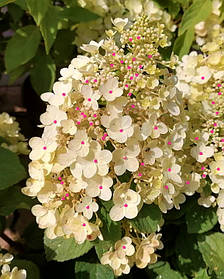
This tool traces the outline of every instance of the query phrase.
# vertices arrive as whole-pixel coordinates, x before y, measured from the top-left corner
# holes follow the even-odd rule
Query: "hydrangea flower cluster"
[[[15,117],[11,117],[8,113],[4,112],[0,114],[0,138],[1,146],[10,150],[13,152],[20,154],[28,154],[29,152],[28,147],[27,149],[27,144],[24,137],[20,132],[19,124],[16,120],[15,122]]]
[[[150,19],[159,23],[165,24],[164,32],[171,37],[171,32],[175,31],[176,25],[172,22],[170,14],[160,8],[154,1],[148,0],[109,0],[79,0],[78,2],[81,7],[88,9],[102,17],[97,20],[85,23],[80,23],[77,27],[76,31],[77,35],[75,39],[76,45],[80,46],[85,43],[87,43],[91,40],[100,40],[105,38],[105,30],[106,30],[112,27],[111,22],[111,18],[126,17],[131,20],[135,19],[143,13],[147,15]]]
[[[183,167],[188,157],[182,150],[185,142],[189,119],[182,98],[182,94],[176,87],[177,78],[171,73],[175,63],[174,59],[169,62],[163,61],[157,48],[166,46],[170,43],[164,31],[165,25],[142,15],[128,28],[128,19],[117,18],[113,20],[114,28],[106,31],[107,39],[98,43],[93,41],[81,47],[88,55],[80,55],[72,60],[70,65],[60,71],[61,76],[53,87],[53,92],[42,93],[41,98],[48,104],[46,110],[40,118],[44,130],[41,138],[35,137],[30,140],[29,144],[31,148],[29,170],[30,177],[22,190],[24,194],[38,199],[40,203],[33,207],[32,211],[40,228],[44,229],[48,238],[53,239],[59,236],[72,237],[79,244],[97,239],[104,240],[100,228],[102,221],[97,214],[103,202],[114,202],[108,214],[112,220],[116,222],[132,219],[136,217],[144,204],[157,204],[163,213],[174,207],[178,209],[185,200],[185,195],[191,195],[200,187],[200,175],[192,170],[191,164],[188,168]],[[138,237],[135,247],[131,244],[134,240],[131,225],[127,225],[124,238],[115,244],[115,250],[103,255],[102,263],[111,265],[116,274],[127,273],[135,262],[140,269],[157,260],[155,250],[162,248],[159,234],[145,235],[134,229]],[[129,182],[121,183],[123,177],[130,177]]]
[[[1,269],[0,278],[3,279],[25,279],[26,277],[26,270],[23,269],[19,270],[18,267],[13,267],[13,268],[10,272],[10,266],[9,266],[14,257],[11,254],[7,253],[3,255],[4,254],[0,253],[0,265]]]
[[[221,226],[221,230],[224,231],[224,167],[224,124],[223,120],[224,112],[224,85],[223,81],[224,75],[224,57],[223,53],[224,47],[224,31],[219,37],[214,40],[206,42],[201,49],[202,55],[192,51],[189,55],[185,55],[177,68],[177,75],[179,79],[177,87],[183,90],[185,95],[190,115],[190,129],[188,137],[189,146],[192,145],[190,155],[196,160],[195,167],[195,171],[199,172],[201,177],[201,185],[198,190],[201,196],[198,201],[199,204],[208,207],[218,205],[217,213],[219,222]]]

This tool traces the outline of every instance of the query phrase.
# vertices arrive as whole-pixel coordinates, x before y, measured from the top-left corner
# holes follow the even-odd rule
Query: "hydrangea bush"
[[[20,278],[39,279],[43,272],[29,273],[37,268],[25,262],[30,259],[46,270],[49,265],[38,260],[34,251],[43,251],[42,238],[47,261],[68,262],[62,270],[63,275],[55,275],[72,278],[71,271],[78,278],[133,278],[137,276],[153,279],[164,278],[173,279],[223,279],[224,273],[223,261],[224,253],[224,102],[224,26],[224,4],[219,0],[171,1],[103,1],[78,0],[78,5],[100,16],[97,20],[75,25],[77,35],[75,39],[79,52],[60,72],[52,90],[39,96],[46,105],[46,110],[40,116],[41,137],[35,136],[29,140],[29,160],[28,166],[20,159],[28,153],[26,140],[19,132],[18,123],[6,113],[0,115],[1,154],[12,157],[17,162],[13,169],[24,171],[22,176],[19,171],[10,181],[0,182],[0,192],[8,191],[8,187],[21,190],[19,201],[9,212],[4,204],[0,209],[6,217],[16,208],[30,208],[39,228],[29,228],[22,236],[24,257],[18,266],[16,261],[11,271],[8,264],[13,259],[10,254],[0,255],[0,265],[3,265],[1,278]],[[65,0],[65,5],[72,8],[71,0]],[[25,170],[26,166],[29,174],[25,183]],[[12,172],[8,164],[5,171]],[[34,243],[39,237],[41,244]]]

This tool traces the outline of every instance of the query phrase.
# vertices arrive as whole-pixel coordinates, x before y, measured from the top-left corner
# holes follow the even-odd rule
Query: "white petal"
[[[114,205],[111,209],[109,214],[111,219],[114,221],[119,221],[123,219],[124,217],[124,207],[122,206]]]
[[[129,219],[133,219],[134,218],[138,215],[138,211],[137,206],[131,206],[129,204],[127,208],[125,208],[125,217]]]
[[[105,201],[106,201],[110,200],[112,196],[112,192],[111,192],[110,188],[109,188],[105,186],[102,187],[104,188],[100,191],[99,198]]]
[[[130,171],[131,172],[133,172],[137,171],[139,167],[139,163],[137,159],[135,158],[127,158],[129,159],[125,160],[125,165],[126,169]]]

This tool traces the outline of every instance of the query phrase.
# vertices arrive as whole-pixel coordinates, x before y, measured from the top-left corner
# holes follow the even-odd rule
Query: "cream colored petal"
[[[135,253],[135,249],[133,245],[130,245],[126,248],[125,252],[126,250],[126,254],[127,256],[131,256]]]
[[[125,173],[126,169],[125,164],[124,162],[120,160],[120,161],[115,164],[114,169],[114,170],[117,175],[121,175]]]
[[[99,195],[100,193],[100,189],[97,187],[89,185],[86,189],[86,194],[90,196],[91,197],[95,197]]]
[[[102,161],[103,165],[104,163],[108,164],[112,159],[112,153],[108,150],[103,150],[101,151],[96,154],[96,157],[100,164]]]
[[[125,208],[125,214],[124,216],[129,219],[133,219],[134,218],[138,215],[138,211],[137,206],[133,206],[127,205],[129,206]]]
[[[135,158],[127,158],[129,159],[125,160],[125,165],[126,169],[130,171],[131,172],[133,172],[137,171],[139,167],[139,163],[137,159]]]
[[[34,205],[31,210],[31,211],[34,216],[42,216],[46,214],[47,213],[47,209],[40,205]]]
[[[99,198],[105,201],[106,201],[110,200],[112,196],[112,192],[111,192],[110,188],[109,188],[105,186],[104,185],[102,190],[100,190]]]
[[[83,167],[83,174],[86,178],[90,178],[94,176],[95,175],[97,171],[97,167],[95,163],[91,163]]]
[[[119,221],[123,219],[124,217],[124,215],[125,211],[123,206],[114,205],[111,209],[109,214],[111,219],[114,221]]]

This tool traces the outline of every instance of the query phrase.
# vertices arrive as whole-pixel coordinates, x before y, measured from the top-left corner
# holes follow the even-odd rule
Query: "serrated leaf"
[[[103,225],[100,229],[103,235],[103,239],[105,240],[109,240],[114,242],[120,239],[121,237],[121,227],[119,222],[115,222],[111,220],[109,215],[107,211],[103,206],[98,213],[99,217],[101,220]],[[105,203],[107,203],[106,201]]]
[[[2,7],[8,4],[15,2],[15,0],[1,0],[0,3],[0,7]]]
[[[34,89],[37,93],[39,95],[45,92],[50,91],[52,90],[53,84],[55,80],[56,72],[56,66],[53,60],[50,55],[47,55],[43,52],[39,51],[38,55],[34,61],[34,66],[32,70],[30,71],[31,83]]]
[[[95,20],[100,17],[98,15],[86,9],[76,6],[77,7],[64,8],[63,11],[60,12],[60,17],[64,17],[72,21],[73,22],[77,23],[81,22],[85,22]]]
[[[36,26],[32,25],[28,25],[22,28],[18,29],[17,28],[16,34],[9,40],[6,48],[5,57],[5,63],[7,72],[10,72],[20,66],[26,63],[32,58],[35,56],[41,38],[39,30]]]
[[[187,229],[188,233],[202,233],[206,232],[210,230],[214,227],[217,222],[217,218],[216,209],[212,208],[206,208],[202,206],[199,206],[196,199],[192,199],[189,204],[186,210],[186,219]]]
[[[22,194],[21,189],[19,186],[13,186],[1,191],[0,192],[0,201],[1,199],[0,206],[0,215],[7,216],[13,212],[14,210],[22,208],[26,209],[30,209],[35,203],[34,200],[29,197]]]
[[[25,269],[27,274],[27,275],[26,279],[40,279],[40,274],[38,266],[32,262],[27,260],[15,259],[14,259],[10,265],[11,269],[12,268],[16,266],[17,266],[19,270],[21,269]],[[24,278],[22,277],[17,277],[20,278]]]
[[[26,172],[23,166],[20,162],[19,157],[14,153],[7,149],[0,147],[0,159],[1,157],[0,164],[0,190],[7,188],[17,183],[26,177]]]
[[[159,275],[155,278],[158,279],[183,279],[187,277],[183,276],[178,272],[172,269],[171,268],[168,262],[163,262],[161,261],[154,265],[149,265],[150,269],[152,269],[152,271]]]
[[[206,20],[211,13],[212,11],[212,1],[210,0],[194,0],[192,5],[185,11],[181,22],[178,34],[181,35],[186,31],[192,28],[194,28],[195,25],[201,21],[202,21]]]
[[[100,261],[100,259],[105,252],[109,251],[110,248],[113,247],[113,242],[108,240],[109,241],[102,240],[104,241],[99,240],[99,242],[95,245],[95,249],[98,257],[99,259]]]
[[[114,277],[113,271],[107,266],[96,263],[80,262],[76,262],[75,267],[75,275],[80,279],[87,279],[85,278],[92,279],[113,279]]]
[[[39,25],[41,21],[44,17],[46,13],[49,6],[50,0],[25,0],[26,2],[26,4],[30,13],[34,19],[37,25]]]
[[[176,240],[175,246],[175,250],[177,257],[177,264],[178,268],[181,272],[191,276],[196,272],[205,267],[205,264],[202,258],[202,256],[199,250],[197,241],[197,237],[198,236],[190,234],[192,235],[186,233],[186,231],[182,229],[179,233]]]
[[[49,52],[56,38],[58,29],[58,7],[52,6],[50,6],[47,11],[44,18],[42,20],[40,24],[40,29],[42,36],[43,36],[45,45],[46,53],[49,54]]]
[[[191,28],[190,29],[186,31],[175,40],[173,48],[174,53],[178,55],[181,59],[183,55],[188,54],[192,44],[194,40],[194,30],[195,29]]]
[[[199,235],[198,237],[198,241],[199,249],[205,262],[209,268],[210,268],[215,272],[217,276],[222,276],[223,279],[224,275],[224,234],[222,233],[216,232],[211,234],[203,235]]]
[[[129,220],[129,221],[133,226],[133,227],[141,232],[146,233],[151,233],[156,231],[161,221],[162,217],[161,211],[160,210],[158,206],[154,205],[148,205],[144,204],[144,205],[138,214],[134,219]]]
[[[61,262],[68,260],[77,258],[83,255],[89,251],[93,246],[93,243],[86,241],[82,244],[78,244],[76,243],[74,238],[72,238],[66,239],[62,237],[58,237],[55,239],[48,239],[45,235],[44,238],[45,252],[47,261],[55,260]]]

